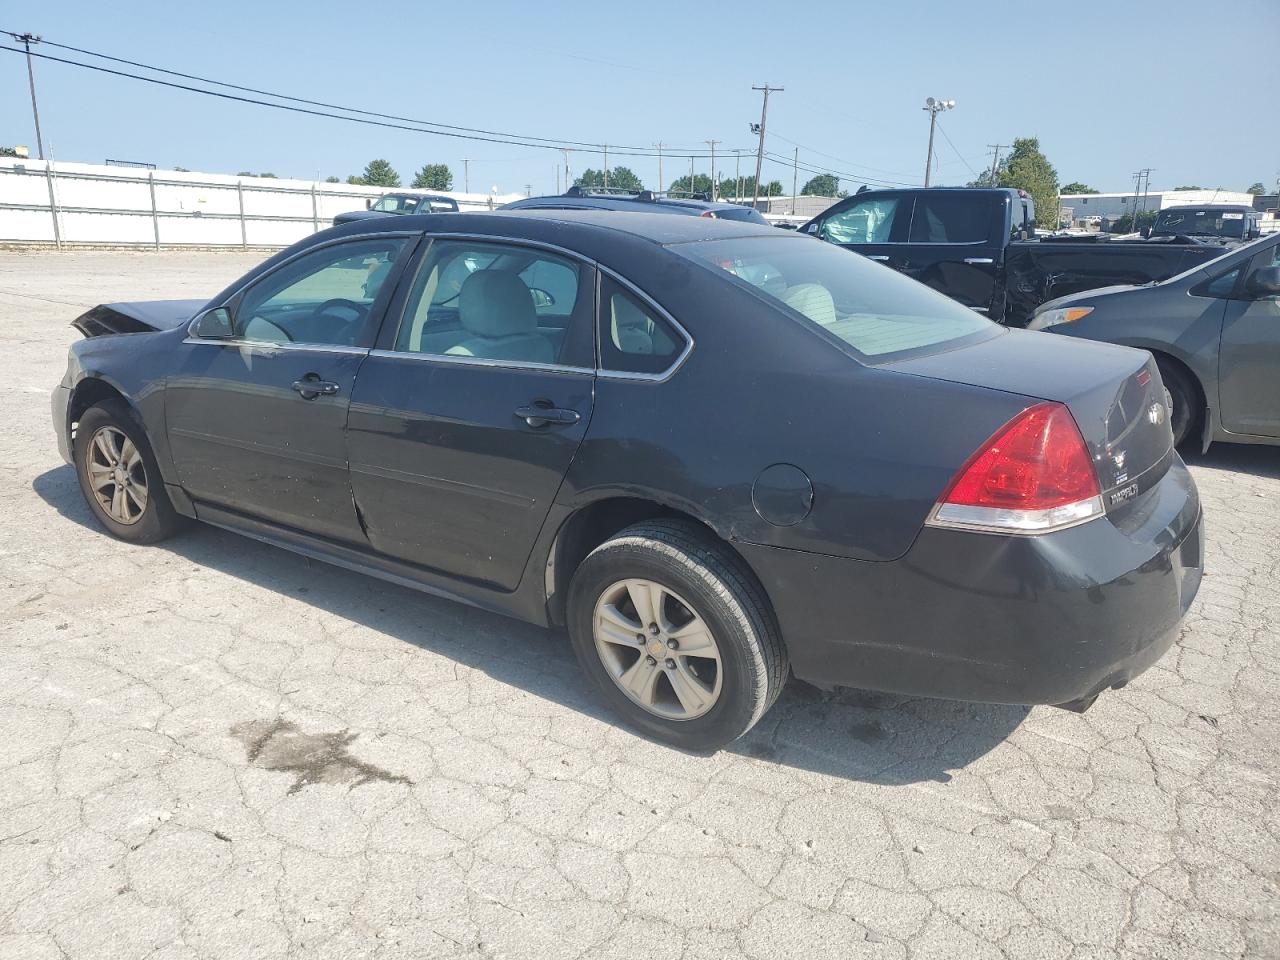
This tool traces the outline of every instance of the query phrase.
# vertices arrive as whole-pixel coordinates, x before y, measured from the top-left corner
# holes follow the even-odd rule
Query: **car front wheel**
[[[133,412],[123,401],[109,400],[92,407],[80,418],[76,431],[74,459],[82,492],[92,512],[111,535],[132,543],[152,543],[170,536],[182,526],[183,518],[176,513],[165,491],[155,459],[145,433]]]
[[[630,724],[648,736],[687,750],[717,749],[745,734],[775,701],[785,682],[789,664],[765,597],[739,560],[713,538],[688,522],[661,519],[631,526],[593,550],[574,573],[568,596],[569,633],[580,662],[610,705]]]

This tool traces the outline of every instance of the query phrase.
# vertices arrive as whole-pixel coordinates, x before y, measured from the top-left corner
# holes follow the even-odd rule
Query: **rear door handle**
[[[514,412],[515,416],[523,418],[529,427],[539,428],[549,424],[570,425],[577,423],[581,419],[579,414],[576,410],[553,407],[546,401],[535,401],[533,404],[518,406]]]
[[[964,258],[964,263],[973,265],[984,264],[990,264],[994,263],[994,258],[972,257]]]
[[[319,396],[329,396],[336,395],[340,389],[339,384],[329,381],[304,378],[293,382],[292,389],[297,392],[305,399],[311,400]]]
[[[889,260],[889,255],[867,255],[867,259],[875,261],[884,262]]]

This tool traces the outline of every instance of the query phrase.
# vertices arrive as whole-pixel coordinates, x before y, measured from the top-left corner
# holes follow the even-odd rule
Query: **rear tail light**
[[[1089,520],[1104,513],[1098,480],[1084,441],[1068,409],[1060,403],[1043,403],[1022,411],[992,436],[959,471],[928,518],[929,525],[990,532],[1035,534],[1055,530]]]
[[[709,218],[716,218],[715,212],[711,210],[706,210],[700,214],[700,217]]]

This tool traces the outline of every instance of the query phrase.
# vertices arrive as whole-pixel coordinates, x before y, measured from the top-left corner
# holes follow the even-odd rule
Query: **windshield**
[[[852,252],[805,236],[783,235],[776,237],[752,237],[673,244],[669,250],[723,272],[750,286],[768,300],[809,321],[852,348],[863,359],[879,361],[933,351],[941,346],[997,335],[999,326],[926,286]]]
[[[374,211],[401,214],[409,214],[417,212],[422,200],[420,197],[388,195],[381,198],[369,208]],[[426,212],[425,207],[422,212]]]
[[[1182,234],[1192,236],[1213,236],[1238,239],[1244,236],[1246,221],[1245,213],[1240,211],[1177,207],[1160,211],[1153,228],[1153,233],[1164,235]]]

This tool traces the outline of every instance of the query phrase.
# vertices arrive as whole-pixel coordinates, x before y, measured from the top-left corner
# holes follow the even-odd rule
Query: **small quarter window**
[[[686,340],[652,308],[610,277],[603,276],[601,280],[600,321],[600,336],[601,368],[607,371],[648,374],[660,374],[670,368],[685,348]]]

